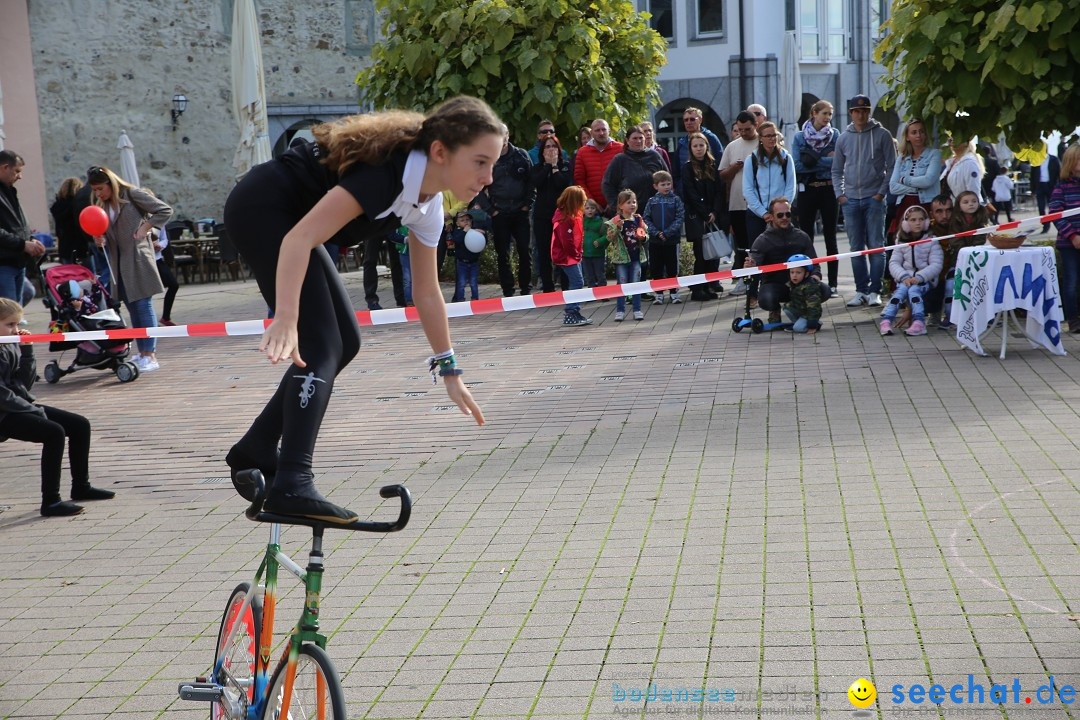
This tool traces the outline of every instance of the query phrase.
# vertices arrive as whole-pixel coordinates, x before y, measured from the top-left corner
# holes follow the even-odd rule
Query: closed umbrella
[[[122,130],[117,146],[120,151],[120,176],[126,182],[136,187],[141,187],[135,156],[133,145],[125,130]]]
[[[785,32],[781,60],[779,84],[778,113],[781,129],[789,141],[799,129],[798,123],[802,102],[802,87],[797,36],[794,31]]]
[[[234,4],[231,56],[233,110],[240,130],[240,140],[233,162],[238,180],[256,165],[271,159],[260,38],[253,0],[236,0]]]

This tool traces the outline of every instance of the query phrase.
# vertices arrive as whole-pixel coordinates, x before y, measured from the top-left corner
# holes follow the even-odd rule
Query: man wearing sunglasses
[[[534,147],[528,150],[528,154],[534,167],[542,164],[542,160],[540,156],[540,145],[546,138],[557,135],[553,122],[547,119],[540,121],[537,127],[537,139]],[[562,158],[564,162],[569,162],[569,157],[565,149],[562,152]]]
[[[681,183],[681,169],[690,158],[689,136],[694,133],[702,133],[707,139],[713,157],[718,163],[724,151],[724,145],[717,135],[707,128],[703,127],[703,111],[696,107],[688,107],[684,110],[682,121],[686,134],[678,140],[676,151],[675,166],[672,173],[675,177],[676,193],[681,194],[682,190]]]
[[[775,197],[768,204],[769,223],[766,231],[759,235],[750,249],[745,268],[786,262],[791,255],[802,254],[813,259],[817,257],[814,245],[807,234],[792,224],[791,202],[785,197]],[[769,323],[778,323],[781,318],[781,304],[790,300],[790,289],[787,284],[788,278],[787,270],[761,274],[758,295],[758,306],[769,312]],[[820,283],[822,301],[828,300],[832,295],[827,284]],[[808,271],[820,281],[821,277],[820,265],[815,264],[808,267]]]
[[[755,103],[748,106],[747,111],[754,116],[754,123],[755,127],[759,127],[763,122],[767,121],[767,113],[766,109],[763,105]]]

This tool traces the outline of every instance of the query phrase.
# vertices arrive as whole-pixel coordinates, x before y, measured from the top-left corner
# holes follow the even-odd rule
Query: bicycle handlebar
[[[237,485],[250,485],[253,496],[252,504],[245,512],[246,517],[254,521],[306,526],[316,528],[326,528],[370,532],[386,533],[399,531],[406,527],[411,517],[412,500],[411,495],[407,488],[400,484],[384,486],[379,491],[380,496],[386,500],[397,496],[401,501],[398,518],[394,522],[378,521],[364,521],[358,520],[349,524],[335,524],[299,516],[286,515],[266,512],[262,510],[266,490],[265,481],[260,471],[256,469],[237,471]]]

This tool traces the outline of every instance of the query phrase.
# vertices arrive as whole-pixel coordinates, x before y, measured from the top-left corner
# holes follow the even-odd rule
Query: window
[[[673,5],[673,0],[649,0],[648,5],[648,11],[652,16],[650,19],[650,26],[655,30],[663,37],[668,40],[674,40]]]
[[[352,55],[362,56],[368,56],[377,39],[377,26],[378,15],[374,6],[374,0],[345,0],[345,36],[347,52]]]
[[[870,35],[872,39],[876,40],[884,37],[880,27],[888,18],[888,0],[870,0],[869,14],[870,28]]]
[[[802,57],[803,61],[817,61],[821,62],[842,61],[848,59],[848,29],[849,25],[848,4],[846,0],[798,0],[799,10],[797,14],[799,26]],[[883,0],[870,0],[875,4]]]
[[[697,25],[696,32],[697,36],[721,34],[724,30],[723,19],[723,0],[695,0]]]

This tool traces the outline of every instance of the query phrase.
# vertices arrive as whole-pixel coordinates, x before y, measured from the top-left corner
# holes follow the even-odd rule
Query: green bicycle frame
[[[305,584],[305,600],[300,620],[290,633],[289,642],[278,663],[287,663],[285,689],[282,705],[282,716],[287,716],[300,649],[304,643],[311,642],[325,650],[327,638],[319,632],[319,605],[323,572],[322,527],[313,527],[313,541],[307,568],[302,568],[280,549],[281,526],[275,522],[271,527],[271,536],[263,559],[252,583],[252,592],[246,596],[236,615],[243,617],[251,603],[251,598],[261,589],[263,596],[263,609],[262,626],[259,630],[259,655],[256,659],[255,676],[255,689],[249,709],[249,720],[261,718],[271,674],[270,655],[272,646],[279,566],[284,568]],[[222,647],[228,647],[241,624],[233,623],[222,643]],[[213,677],[218,677],[225,659],[223,655],[213,672]],[[320,675],[318,689],[321,695],[325,689]],[[260,585],[265,575],[265,586]]]

